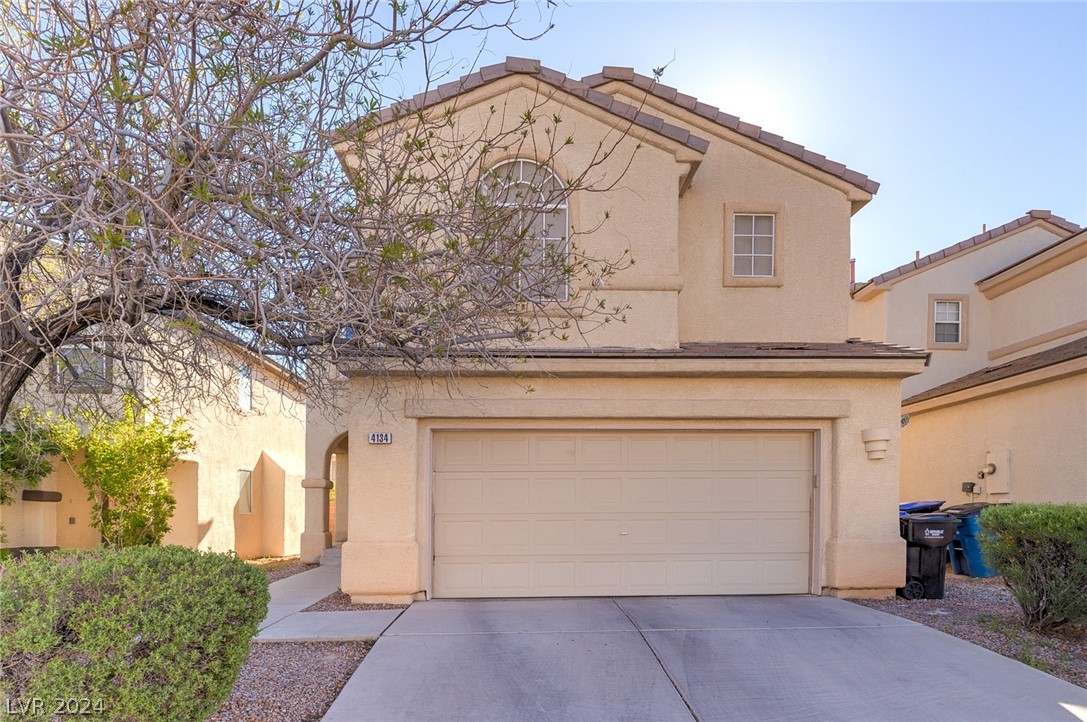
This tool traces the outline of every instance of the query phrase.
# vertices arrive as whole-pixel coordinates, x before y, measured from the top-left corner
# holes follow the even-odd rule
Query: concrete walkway
[[[340,579],[340,548],[326,550],[320,567],[271,583],[270,588],[271,597],[268,613],[254,639],[259,642],[318,641],[347,641],[376,640],[404,610],[369,610],[338,612],[301,612],[306,608],[338,590]]]
[[[929,719],[980,720],[1087,720],[1087,691],[1022,664],[919,624],[834,598],[806,596],[434,601],[414,603],[384,632],[323,718],[324,722],[419,720],[878,720]]]

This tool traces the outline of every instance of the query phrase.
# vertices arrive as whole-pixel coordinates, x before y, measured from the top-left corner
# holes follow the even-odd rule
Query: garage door
[[[434,595],[438,597],[475,597],[799,593],[809,592],[812,477],[812,434],[800,432],[658,432],[544,431],[536,432],[450,431],[434,435]]]

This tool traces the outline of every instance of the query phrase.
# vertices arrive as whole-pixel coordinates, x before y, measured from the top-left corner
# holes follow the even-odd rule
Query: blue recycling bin
[[[990,504],[981,502],[948,507],[942,511],[956,517],[958,521],[956,534],[948,548],[952,568],[955,574],[973,577],[992,577],[1000,575],[998,571],[986,565],[984,561],[978,536],[980,532],[980,513]]]
[[[923,501],[905,502],[899,504],[900,518],[904,517],[910,514],[932,513],[938,511],[945,502],[942,499],[937,501]]]

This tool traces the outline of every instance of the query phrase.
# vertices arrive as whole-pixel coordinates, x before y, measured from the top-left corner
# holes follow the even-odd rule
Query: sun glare
[[[760,126],[765,130],[788,138],[805,136],[806,126],[800,104],[802,100],[786,86],[770,81],[758,81],[746,78],[725,79],[720,78],[707,82],[705,94],[699,93],[700,99],[715,105],[725,112],[739,117],[743,120]]]

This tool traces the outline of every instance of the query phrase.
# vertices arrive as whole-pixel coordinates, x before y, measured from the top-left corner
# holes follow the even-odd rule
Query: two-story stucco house
[[[230,398],[214,397],[185,408],[158,407],[155,411],[165,418],[183,417],[196,445],[167,475],[177,504],[164,543],[214,551],[234,551],[243,558],[298,555],[302,521],[306,399],[301,381],[281,368],[238,349],[224,348],[221,373],[232,379],[236,395]],[[5,548],[91,548],[100,544],[100,533],[91,526],[92,504],[74,469],[61,459],[53,459],[54,470],[38,488],[24,490],[12,506],[0,506],[0,516],[7,538]],[[120,409],[120,395],[109,355],[74,343],[61,351],[33,381],[52,391],[55,402],[42,410],[61,411],[78,405]],[[147,397],[156,397],[155,387],[172,381],[150,370],[138,379]],[[77,396],[95,394],[94,403],[79,404]]]
[[[1033,210],[1018,219],[872,279],[854,290],[850,331],[856,336],[918,346],[931,352],[930,368],[903,383],[902,498],[947,500],[1087,502],[1087,232],[1048,211]]]
[[[511,118],[528,106],[560,115],[579,140],[555,155],[549,170],[562,180],[586,162],[603,135],[627,124],[630,155],[614,154],[612,173],[630,161],[621,182],[605,192],[572,194],[568,201],[569,226],[585,227],[609,210],[611,221],[583,241],[606,254],[628,249],[639,263],[616,274],[600,291],[578,278],[579,289],[630,305],[625,324],[613,324],[566,345],[537,344],[518,351],[517,374],[485,368],[458,372],[456,392],[406,373],[374,380],[347,367],[347,414],[333,421],[311,412],[307,434],[306,524],[302,559],[316,559],[329,544],[327,492],[336,476],[338,511],[347,506],[341,587],[357,601],[457,597],[791,593],[888,594],[903,582],[904,552],[897,530],[900,380],[922,371],[925,353],[896,346],[848,339],[850,217],[871,199],[879,185],[854,171],[625,68],[610,67],[578,82],[533,61],[511,58],[412,101],[425,112],[471,118],[478,109],[499,106]],[[535,165],[540,159],[526,153],[515,159]]]

